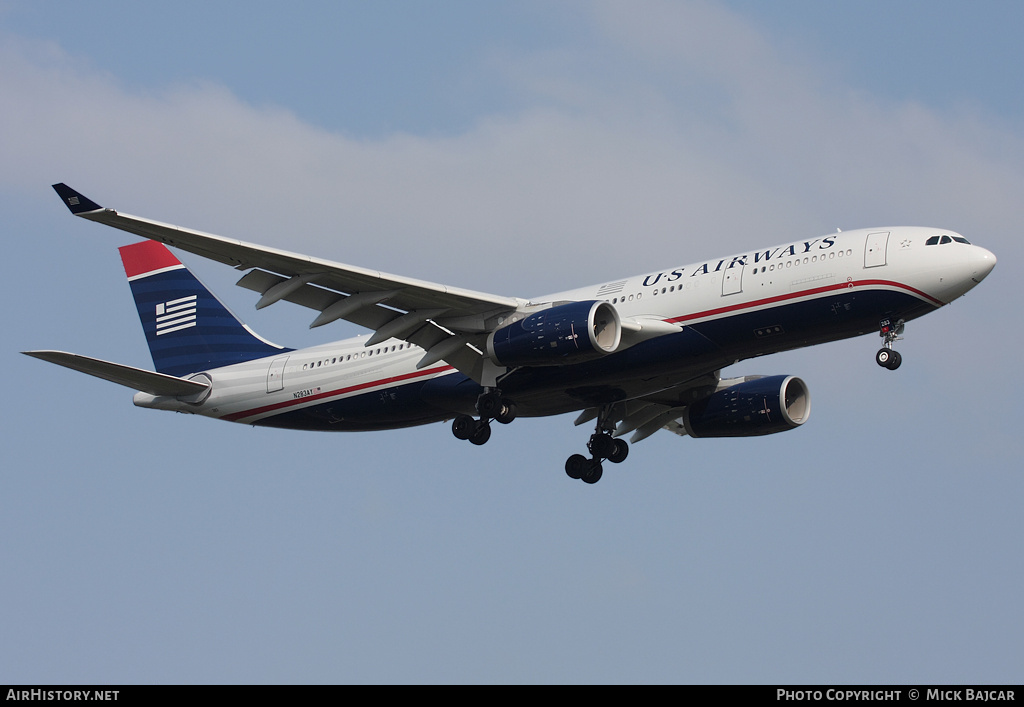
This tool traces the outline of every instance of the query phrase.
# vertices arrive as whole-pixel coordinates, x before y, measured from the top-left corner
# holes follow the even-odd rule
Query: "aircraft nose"
[[[980,283],[992,270],[995,266],[997,260],[994,254],[984,248],[973,245],[969,260],[972,270],[972,278],[976,283]]]

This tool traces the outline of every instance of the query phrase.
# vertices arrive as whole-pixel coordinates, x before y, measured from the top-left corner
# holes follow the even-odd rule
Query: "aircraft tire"
[[[496,421],[502,424],[510,424],[516,417],[516,406],[514,402],[502,397],[500,406],[494,417]]]
[[[480,421],[476,423],[476,429],[469,438],[469,440],[472,444],[480,446],[485,444],[490,439],[491,433],[490,425],[484,421]]]
[[[595,484],[600,480],[603,474],[603,468],[601,463],[596,460],[588,460],[588,468],[581,478],[586,484]]]
[[[590,439],[588,447],[594,457],[605,458],[610,457],[615,448],[615,440],[609,435],[601,433],[595,433]]]
[[[476,403],[476,408],[481,417],[490,419],[495,418],[502,408],[502,400],[499,394],[493,391],[481,394]]]
[[[629,452],[629,446],[624,440],[618,439],[613,440],[613,445],[611,453],[607,457],[608,461],[618,464],[625,460]]]
[[[461,414],[455,417],[452,424],[452,430],[453,434],[457,439],[464,440],[470,439],[476,430],[476,420],[469,415]]]
[[[566,474],[572,479],[577,480],[581,479],[588,466],[590,460],[580,454],[574,454],[567,459],[565,466]]]

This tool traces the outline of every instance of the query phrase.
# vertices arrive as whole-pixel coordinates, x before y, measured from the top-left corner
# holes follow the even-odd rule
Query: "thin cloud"
[[[920,104],[889,104],[835,84],[806,57],[781,52],[747,20],[715,5],[651,2],[638,9],[615,3],[597,3],[590,12],[594,31],[567,49],[493,58],[488,65],[520,100],[518,109],[480,117],[471,128],[455,136],[396,134],[374,139],[358,139],[311,125],[282,107],[248,105],[222,86],[208,82],[135,92],[52,46],[5,39],[0,80],[8,107],[0,118],[6,187],[21,190],[61,178],[126,210],[242,238],[471,287],[527,296],[596,279],[663,267],[661,256],[679,263],[832,229],[916,222],[994,234],[1021,214],[1016,199],[1024,184],[1018,161],[1022,141],[973,115],[944,114]],[[639,238],[647,248],[606,254]],[[465,263],[435,256],[450,251],[464,253]],[[616,71],[603,73],[611,56]]]

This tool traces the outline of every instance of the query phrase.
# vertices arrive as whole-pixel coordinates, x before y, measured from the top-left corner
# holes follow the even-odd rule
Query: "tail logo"
[[[177,299],[162,303],[156,304],[156,335],[158,336],[196,326],[196,312],[197,294]]]

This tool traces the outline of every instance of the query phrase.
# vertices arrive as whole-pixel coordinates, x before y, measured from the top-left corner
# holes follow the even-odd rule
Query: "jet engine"
[[[718,391],[690,405],[680,420],[689,435],[696,438],[707,437],[741,437],[771,434],[795,428],[801,425],[808,419],[810,411],[810,397],[807,385],[798,377],[778,375],[746,380]]]
[[[487,342],[487,352],[493,360],[504,366],[553,366],[580,362],[615,352],[620,346],[622,334],[621,320],[615,308],[607,302],[595,300],[557,305],[537,312],[491,333]]]

